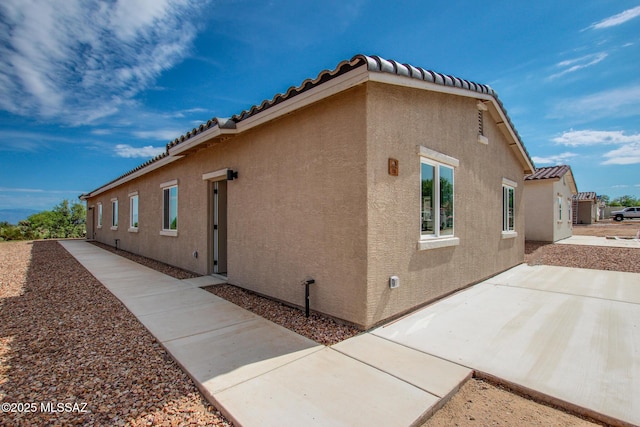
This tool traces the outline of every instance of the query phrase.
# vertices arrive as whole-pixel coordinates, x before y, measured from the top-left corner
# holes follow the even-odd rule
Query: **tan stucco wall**
[[[366,278],[366,203],[365,88],[361,86],[245,132],[223,143],[200,151],[91,199],[90,205],[102,200],[104,207],[104,227],[96,232],[96,239],[111,245],[119,238],[121,248],[202,274],[211,273],[210,218],[210,182],[201,180],[203,174],[225,168],[237,170],[240,178],[228,182],[228,282],[298,305],[304,306],[304,287],[299,283],[309,276],[317,281],[311,288],[311,308],[360,325],[365,324]],[[160,236],[162,216],[162,191],[159,184],[178,179],[178,237]],[[127,193],[139,191],[139,233],[128,233],[129,203]],[[120,202],[120,225],[117,231],[110,230],[111,218],[110,198],[117,196]],[[198,250],[198,259],[192,256]]]
[[[229,167],[239,172],[239,179],[228,182],[228,277],[230,283],[297,305],[304,306],[304,288],[300,283],[309,276],[317,281],[311,288],[311,308],[366,328],[405,311],[504,270],[523,261],[524,247],[523,168],[489,114],[485,114],[485,132],[489,145],[478,143],[478,113],[476,99],[369,82],[233,136],[228,140],[199,151],[90,199],[87,204],[103,203],[103,228],[96,231],[95,239],[113,245],[116,237],[124,249],[202,274],[211,273],[211,182],[201,180],[203,174]],[[420,145],[460,160],[455,172],[455,235],[461,240],[458,246],[427,250],[417,250],[420,233]],[[161,236],[162,216],[162,183],[178,179],[178,237]],[[516,182],[516,238],[502,239],[502,178]],[[139,232],[129,233],[129,193],[139,192]],[[118,197],[120,206],[120,227],[111,231],[111,197]],[[400,176],[388,175],[388,157],[399,159]],[[400,276],[400,288],[390,290],[387,281],[392,274]]]
[[[499,272],[522,262],[524,254],[523,169],[489,114],[485,114],[485,132],[490,144],[485,145],[478,142],[478,112],[475,99],[370,83],[368,103],[368,145],[367,150],[369,267],[367,305],[369,309],[366,323],[370,325]],[[455,170],[454,183],[455,235],[461,239],[458,246],[418,251],[417,244],[420,238],[420,157],[417,153],[418,144],[459,160],[459,165]],[[502,178],[516,182],[516,238],[502,239]],[[399,176],[390,176],[387,167],[389,157],[399,160]],[[393,274],[400,278],[400,288],[389,289],[388,279]]]
[[[569,209],[572,192],[566,180],[562,179],[552,179],[525,181],[525,193],[526,227],[525,235],[527,240],[536,241],[553,242],[570,237],[572,233],[572,220]],[[563,203],[562,219],[559,218],[558,201],[558,196],[562,197]]]

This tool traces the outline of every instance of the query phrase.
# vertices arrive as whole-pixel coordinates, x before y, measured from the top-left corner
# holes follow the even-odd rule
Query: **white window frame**
[[[179,203],[178,180],[169,181],[161,184],[160,187],[163,191],[162,202],[162,215],[161,213],[162,221],[160,235],[172,237],[178,237],[178,207]],[[176,229],[165,228],[166,216],[165,206],[167,205],[166,196],[168,193],[170,198],[171,189],[176,188],[176,210],[175,214],[176,222]],[[169,198],[168,206],[169,213],[169,219],[171,216],[171,204]],[[171,226],[169,223],[169,227]]]
[[[562,222],[563,204],[563,199],[561,195],[558,195],[557,197],[558,211],[558,217],[557,222]]]
[[[100,229],[102,228],[103,224],[103,206],[101,202],[99,202],[97,203],[98,213],[98,221],[97,228]]]
[[[137,191],[129,194],[129,225],[128,232],[138,232],[139,222],[139,196]],[[134,216],[134,210],[135,212],[135,219]],[[137,219],[137,221],[134,220]]]
[[[420,210],[419,214],[420,222],[420,239],[417,245],[417,250],[426,250],[459,245],[459,238],[455,236],[455,171],[459,164],[459,160],[450,156],[422,146],[418,146],[418,152],[420,159],[420,171],[419,175],[420,181],[419,190]],[[454,208],[453,212],[454,222],[452,230],[452,235],[440,235],[440,166],[448,167],[453,170],[454,204]],[[433,192],[436,197],[434,208],[435,213],[434,220],[434,234],[422,234],[422,218],[423,214],[422,209],[422,173],[421,175],[422,164],[427,164],[434,167],[434,187]]]
[[[118,228],[119,216],[119,207],[118,200],[117,198],[113,198],[111,199],[112,211],[112,219],[111,230],[117,230]]]
[[[516,202],[515,204],[517,183],[504,177],[502,183],[502,238],[504,239],[517,237],[516,226]],[[513,220],[513,226],[509,228],[509,214],[508,210],[509,202],[509,191],[512,190],[513,206],[513,210],[512,214]]]

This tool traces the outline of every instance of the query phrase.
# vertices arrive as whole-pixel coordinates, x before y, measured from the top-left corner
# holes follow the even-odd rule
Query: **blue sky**
[[[375,55],[490,85],[497,91],[537,167],[570,163],[580,191],[593,191],[613,197],[629,194],[640,198],[640,1],[631,1],[431,1],[285,1],[57,0],[2,0],[0,8],[0,209],[15,208],[50,209],[64,198],[73,199],[108,182],[163,151],[166,143],[213,117],[228,117],[283,92],[359,53]]]

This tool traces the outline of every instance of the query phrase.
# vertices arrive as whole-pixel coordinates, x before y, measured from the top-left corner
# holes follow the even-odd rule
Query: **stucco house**
[[[533,163],[496,93],[490,87],[374,56],[358,55],[289,90],[230,118],[215,118],[169,143],[165,153],[81,197],[88,205],[88,237],[121,248],[201,274],[225,274],[230,283],[297,306],[304,306],[304,280],[311,278],[311,309],[366,329],[523,262],[524,252],[524,219],[523,176],[534,171]]]
[[[551,242],[555,242],[572,236],[572,226],[573,222],[572,205],[573,196],[577,193],[577,186],[570,166],[565,165],[537,168],[534,173],[525,176],[524,191],[524,204],[526,213],[525,240]]]
[[[595,192],[578,192],[577,194],[573,195],[572,200],[574,216],[573,217],[573,224],[587,225],[595,223],[599,219],[600,211],[600,205],[597,196]]]

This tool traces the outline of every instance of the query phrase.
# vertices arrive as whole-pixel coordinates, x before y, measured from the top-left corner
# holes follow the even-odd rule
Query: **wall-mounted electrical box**
[[[391,276],[389,279],[389,287],[392,289],[398,288],[400,284],[400,280],[398,276]]]

